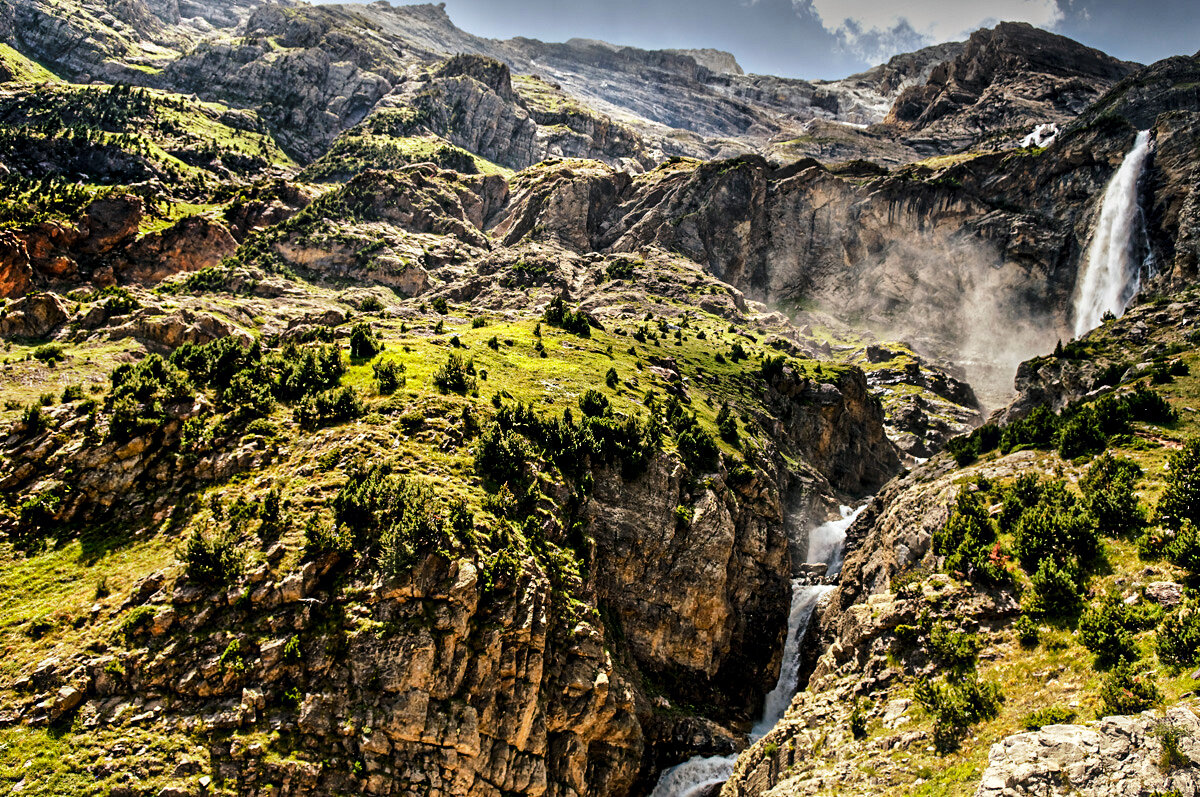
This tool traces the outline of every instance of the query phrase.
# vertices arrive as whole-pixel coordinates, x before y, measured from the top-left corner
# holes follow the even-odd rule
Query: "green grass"
[[[10,83],[54,83],[61,82],[59,78],[45,67],[20,53],[7,44],[0,43],[0,66],[11,75]]]

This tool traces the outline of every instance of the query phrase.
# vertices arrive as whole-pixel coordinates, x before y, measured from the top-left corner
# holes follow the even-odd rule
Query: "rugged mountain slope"
[[[967,146],[1017,130],[1029,131],[1039,124],[1063,124],[1071,121],[1116,83],[1139,67],[1026,24],[1004,23],[993,29],[975,32],[960,53],[934,67],[924,85],[906,87],[889,112],[886,123],[910,133],[929,136],[943,152]]]
[[[1186,793],[1200,770],[1200,755],[1191,736],[1197,723],[1190,664],[1198,654],[1186,641],[1183,654],[1171,645],[1183,632],[1176,619],[1190,614],[1192,567],[1163,515],[1173,480],[1164,465],[1182,474],[1185,460],[1174,458],[1196,432],[1198,302],[1194,290],[1173,300],[1144,304],[1053,356],[1030,362],[1021,371],[1042,376],[1035,392],[1027,375],[997,451],[954,449],[963,466],[944,453],[885,488],[849,531],[852,548],[837,588],[810,628],[807,689],[796,696],[784,722],[740,758],[737,772],[721,791],[726,795],[820,794],[835,786],[849,793],[1028,794],[1057,793]],[[1101,533],[1098,553],[1068,544],[1056,553],[1058,562],[1084,561],[1078,587],[1070,587],[1046,604],[1047,581],[1027,552],[1037,527],[1032,515],[1024,516],[1018,490],[1063,479],[1071,496],[1056,512],[1075,514]],[[1072,431],[1095,420],[1121,396],[1143,397],[1126,432],[1095,438],[1078,457]],[[1083,395],[1086,410],[1067,409],[1077,420],[1033,443],[1030,411],[1041,402],[1060,409]],[[988,702],[968,686],[995,683],[1003,700],[989,710],[947,707],[924,686],[932,680],[961,700]],[[1106,450],[1137,465],[1135,482],[1096,481]],[[1122,504],[1125,514],[1100,513],[1097,488],[1110,508]],[[973,506],[981,510],[984,526],[964,526]],[[974,544],[980,557],[968,565],[960,556]],[[1157,406],[1150,394],[1164,396],[1172,411]],[[1134,663],[1132,672],[1116,664],[1123,656]]]
[[[1014,476],[1032,470],[1078,478],[1089,465],[1066,446],[1061,462],[1040,437],[991,453],[1008,432],[984,431],[950,444],[966,471],[937,451],[981,421],[990,382],[976,379],[1060,338],[1099,196],[1139,129],[1152,128],[1157,148],[1142,185],[1151,250],[1165,269],[1150,291],[1185,288],[1196,263],[1194,59],[1177,59],[1131,74],[1080,118],[1076,100],[1116,83],[1129,66],[1009,25],[829,84],[744,75],[727,53],[642,51],[591,41],[484,40],[454,28],[440,6],[44,2],[0,5],[0,166],[0,336],[4,341],[0,450],[0,782],[22,794],[642,794],[661,769],[695,753],[735,753],[781,667],[791,576],[803,574],[806,529],[874,493],[837,592],[814,625],[805,667],[812,683],[782,727],[743,756],[732,792],[911,789],[919,778],[952,792],[976,787],[986,743],[960,737],[959,767],[934,775],[944,759],[925,753],[934,724],[902,701],[950,694],[915,686],[936,665],[999,679],[1011,699],[980,732],[989,742],[1017,729],[1030,692],[1029,661],[1064,672],[1052,693],[1091,706],[1098,677],[1057,619],[1019,602],[1052,576],[1005,558],[1014,530],[946,567],[945,524],[968,477],[985,515],[1015,498]],[[1020,372],[1011,428],[1033,436],[1032,406],[1122,391],[1102,436],[1146,468],[1145,501],[1163,488],[1162,459],[1190,428],[1193,297],[1144,308]],[[970,126],[1022,125],[1049,112],[1065,129],[1050,149],[1016,148],[1014,130],[955,154],[913,163],[917,146],[948,147]],[[1072,586],[1143,591],[1133,542],[1106,535],[1107,571],[1072,550]],[[874,124],[900,92],[938,108],[912,129]],[[1187,558],[1169,549],[1145,601],[1181,594]],[[1007,771],[1034,737],[1008,742],[985,783],[1043,784]],[[1024,659],[1009,629],[1019,611],[1052,643]],[[1142,417],[1155,403],[1134,381],[1159,382],[1184,419]],[[1059,424],[1092,446],[1094,409]],[[974,575],[995,565],[1013,577],[983,586]],[[1154,635],[1138,625],[1136,649],[1148,662]],[[1160,671],[1170,699],[1186,680]],[[830,747],[843,722],[857,740]],[[1170,785],[1134,767],[1146,789]]]
[[[918,92],[903,107],[912,109],[945,90],[928,81],[936,66],[959,54],[963,45],[938,45],[841,81],[813,82],[743,74],[729,54],[685,51],[645,51],[577,38],[559,45],[521,38],[499,42],[474,36],[455,27],[440,5],[391,6],[387,4],[314,6],[291,4],[175,7],[128,0],[116,15],[85,4],[79,14],[58,19],[55,5],[9,2],[4,38],[29,57],[61,64],[66,76],[153,86],[258,110],[270,123],[289,154],[307,161],[319,156],[339,132],[360,122],[378,101],[412,77],[408,71],[465,52],[505,62],[517,75],[535,77],[562,90],[590,119],[565,126],[577,134],[575,143],[539,148],[540,154],[592,157],[628,164],[675,154],[710,158],[757,152],[785,159],[808,156],[836,159],[870,157],[890,165],[915,160],[917,151],[891,128],[863,132],[852,126],[881,122],[901,91]],[[994,92],[1016,109],[951,124],[933,144],[923,133],[923,150],[944,151],[963,129],[1004,116],[1009,126],[1033,119],[1060,119],[1069,110],[1053,105],[1067,88],[1080,97],[1103,90],[1129,70],[1107,62],[1064,84],[1062,58],[1052,63],[1029,55],[1047,42],[1008,28],[983,38],[1001,44],[973,46],[971,63],[986,61],[996,73]],[[621,130],[624,153],[611,153],[603,140],[589,146],[595,127]],[[1020,83],[1021,71],[1043,75],[1041,88]],[[1073,56],[1085,48],[1055,39],[1056,48]],[[535,118],[539,125],[552,128],[564,122]],[[980,70],[962,65],[973,76]]]

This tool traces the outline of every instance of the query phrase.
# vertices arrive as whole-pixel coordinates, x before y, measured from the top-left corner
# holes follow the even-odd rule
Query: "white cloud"
[[[1024,21],[1040,27],[1051,27],[1063,18],[1056,0],[890,0],[792,0],[798,11],[812,13],[827,30],[839,37],[848,49],[863,57],[881,60],[906,48],[965,38],[972,31],[1004,21]]]

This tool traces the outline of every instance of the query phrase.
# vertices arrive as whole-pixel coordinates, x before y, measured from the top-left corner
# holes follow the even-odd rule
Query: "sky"
[[[521,36],[559,42],[573,37],[592,38],[649,49],[710,47],[731,51],[746,71],[810,79],[843,77],[894,55],[938,42],[965,39],[971,31],[1002,21],[1025,21],[1067,36],[1124,59],[1148,63],[1173,54],[1193,54],[1200,50],[1200,0],[587,0],[446,0],[446,11],[460,28],[478,35],[497,38]]]

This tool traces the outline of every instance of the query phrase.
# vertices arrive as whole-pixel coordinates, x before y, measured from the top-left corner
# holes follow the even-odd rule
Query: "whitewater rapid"
[[[1136,260],[1134,251],[1139,225],[1143,219],[1138,199],[1138,183],[1151,149],[1149,130],[1138,132],[1135,143],[1106,187],[1099,216],[1087,253],[1075,309],[1075,336],[1079,337],[1100,325],[1106,312],[1120,317],[1140,287],[1142,264]]]
[[[766,697],[761,717],[747,736],[751,744],[766,735],[783,716],[795,693],[799,677],[800,649],[812,616],[821,600],[834,587],[826,585],[805,585],[794,579],[791,586],[792,591],[786,636],[780,674],[774,687]],[[650,797],[698,797],[730,777],[737,759],[735,754],[727,756],[695,757],[662,772]],[[857,509],[841,506],[841,518],[817,526],[809,534],[806,561],[810,563],[825,563],[827,577],[837,576],[842,567],[846,531],[864,508],[865,504]]]

